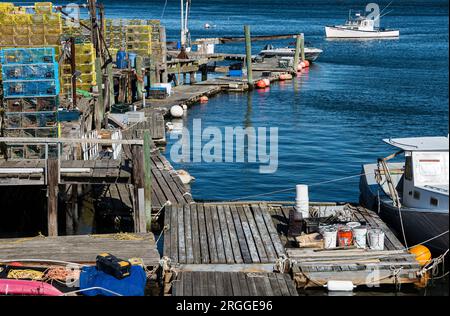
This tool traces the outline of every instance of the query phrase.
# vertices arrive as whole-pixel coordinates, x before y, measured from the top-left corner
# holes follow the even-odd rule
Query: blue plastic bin
[[[127,68],[127,53],[124,51],[118,51],[116,57],[116,65],[118,69],[123,69]]]

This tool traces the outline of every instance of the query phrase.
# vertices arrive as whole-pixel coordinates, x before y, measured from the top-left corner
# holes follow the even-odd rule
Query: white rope
[[[406,236],[403,220],[401,208],[401,206],[399,206],[398,209],[400,221],[402,232],[403,237],[406,248],[408,249],[408,246]]]
[[[105,288],[99,287],[89,287],[91,288],[82,289],[65,293],[64,293],[60,296],[67,296],[73,294],[80,293],[92,290],[101,290],[117,296],[124,296],[116,292],[109,290]]]

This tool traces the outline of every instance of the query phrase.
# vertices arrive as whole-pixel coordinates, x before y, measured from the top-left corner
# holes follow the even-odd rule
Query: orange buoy
[[[200,102],[203,103],[207,103],[209,100],[210,99],[206,96],[202,96],[201,98],[200,96]]]
[[[304,67],[307,68],[310,66],[310,62],[308,60],[304,60],[303,63],[304,63]]]
[[[271,83],[269,79],[266,78],[264,79],[263,80],[266,85],[266,86],[270,86]]]
[[[430,250],[425,246],[421,245],[417,245],[409,249],[409,252],[414,255],[417,262],[422,266],[426,265],[431,260],[432,256]]]
[[[266,82],[265,84],[264,80],[259,80],[258,82],[257,80],[256,87],[259,88],[263,89],[267,87]]]

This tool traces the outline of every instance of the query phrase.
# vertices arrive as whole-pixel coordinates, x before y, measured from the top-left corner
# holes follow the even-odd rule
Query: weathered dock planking
[[[257,205],[198,204],[180,206],[174,205],[165,209],[165,225],[168,229],[165,234],[164,243],[164,256],[170,258],[174,263],[181,264],[274,264],[276,260],[285,254],[285,250],[282,245],[269,214]]]
[[[122,164],[120,160],[106,159],[108,160],[67,160],[61,161],[61,167],[60,184],[82,183],[91,184],[99,184],[130,183],[131,173],[129,168]],[[46,160],[42,159],[29,159],[27,160],[0,160],[0,186],[4,185],[8,186],[21,185],[45,185],[46,181],[45,176]],[[85,169],[85,172],[70,172],[74,169]]]
[[[293,282],[289,275],[277,273],[254,273],[232,272],[180,272],[172,283],[172,296],[237,296],[299,296]]]
[[[69,262],[92,265],[96,263],[96,256],[101,253],[108,252],[122,259],[139,258],[143,260],[145,266],[157,268],[160,257],[156,247],[156,243],[153,234],[149,233],[144,234],[122,234],[100,235],[63,236],[55,237],[45,237],[41,236],[28,238],[10,239],[0,239],[0,262],[8,260],[27,261],[23,259],[43,260],[52,260]]]
[[[156,151],[151,156],[152,184],[152,208],[159,208],[169,204],[177,204],[181,205],[193,203],[194,201],[191,194],[186,186],[182,182],[176,171],[167,159],[158,151]]]
[[[268,208],[282,240],[285,244],[288,258],[294,262],[292,273],[298,287],[308,287],[323,286],[330,280],[350,280],[356,285],[415,283],[421,281],[417,274],[421,268],[413,255],[407,252],[402,244],[376,213],[361,207],[350,207],[355,221],[366,222],[367,227],[382,229],[385,233],[385,251],[376,251],[360,249],[333,250],[327,251],[323,250],[319,251],[311,248],[298,248],[295,244],[295,239],[287,237],[289,213],[293,210],[293,205],[267,204]],[[333,207],[333,203],[326,206]],[[319,204],[312,207],[321,207]]]

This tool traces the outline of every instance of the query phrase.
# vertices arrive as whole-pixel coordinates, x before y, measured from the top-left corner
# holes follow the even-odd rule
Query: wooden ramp
[[[194,201],[191,194],[186,186],[182,182],[176,171],[167,159],[158,151],[157,151],[151,155],[152,181],[152,208],[160,208],[169,203],[182,205],[194,203]]]
[[[149,233],[143,234],[119,234],[97,235],[64,236],[56,237],[37,237],[14,239],[0,239],[0,263],[4,260],[15,260],[20,261],[24,259],[53,260],[89,264],[95,264],[97,255],[104,252],[110,253],[122,259],[139,258],[143,260],[144,264],[148,267],[158,267],[160,258],[153,234]]]
[[[175,296],[262,296],[298,296],[293,282],[288,274],[270,273],[252,273],[230,272],[180,272],[172,284],[172,295]]]
[[[268,206],[275,224],[282,240],[287,246],[286,251],[290,260],[294,260],[293,272],[294,278],[298,287],[309,287],[322,286],[330,280],[350,280],[356,285],[414,283],[420,281],[416,273],[421,269],[414,256],[408,253],[402,244],[388,227],[379,217],[376,213],[361,207],[357,207],[341,205],[316,205],[311,206],[316,209],[328,207],[348,208],[352,215],[352,220],[364,223],[369,228],[381,228],[385,234],[385,250],[379,251],[364,249],[328,250],[309,248],[299,248],[294,238],[287,237],[289,213],[293,210],[293,206],[273,205]]]
[[[185,264],[272,264],[281,256],[285,254],[285,252],[271,218],[265,207],[260,205],[235,204],[231,205],[223,204],[193,204],[189,205],[167,207],[165,211],[165,226],[167,230],[164,237],[164,256],[170,258],[174,263]]]

